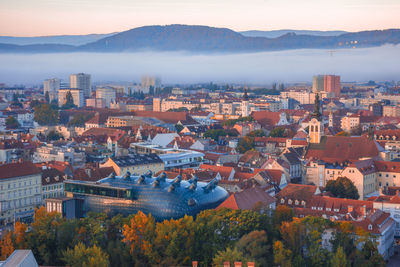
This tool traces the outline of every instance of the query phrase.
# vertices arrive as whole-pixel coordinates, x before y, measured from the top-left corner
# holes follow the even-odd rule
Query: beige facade
[[[360,117],[356,115],[348,115],[350,116],[346,116],[341,119],[341,126],[342,130],[349,133],[353,130],[358,128],[360,125]]]
[[[146,125],[139,117],[135,116],[111,116],[109,117],[108,117],[106,125],[108,126],[106,127],[122,127],[131,126],[142,125]]]
[[[152,171],[153,173],[157,173],[164,170],[164,164],[163,162],[151,163],[145,163],[137,165],[132,165],[124,166],[118,165],[112,160],[114,159],[109,158],[105,163],[100,166],[101,167],[113,167],[114,171],[115,171],[116,175],[121,176],[125,175],[128,171],[129,172],[133,175],[140,175],[144,174],[149,171]]]
[[[71,92],[73,99],[73,103],[78,107],[83,107],[84,105],[84,98],[83,91],[79,89],[60,89],[58,93],[58,105],[61,106],[65,104],[66,102],[66,97],[69,91],[70,92]]]
[[[400,107],[398,106],[385,106],[387,105],[383,106],[383,116],[392,117],[400,117]]]
[[[324,130],[323,123],[315,118],[310,119],[309,128],[310,143],[320,143],[321,137],[323,136],[324,132]]]

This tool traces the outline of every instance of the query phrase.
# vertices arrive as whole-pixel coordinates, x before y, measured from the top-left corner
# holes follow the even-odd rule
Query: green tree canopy
[[[279,127],[277,128],[275,128],[270,131],[269,136],[270,137],[285,137],[285,128]]]
[[[235,262],[240,262],[244,263],[243,265],[245,266],[247,262],[251,261],[243,255],[243,253],[236,248],[232,249],[228,247],[227,249],[223,251],[219,251],[215,256],[213,260],[213,266],[223,267],[224,266],[224,262],[229,262],[232,267],[234,263]]]
[[[82,127],[85,126],[85,122],[86,122],[92,118],[95,115],[91,113],[87,114],[83,114],[79,113],[80,114],[75,114],[72,119],[68,122],[68,126]]]
[[[357,189],[352,181],[346,177],[339,177],[335,180],[329,180],[326,185],[326,190],[330,192],[336,197],[342,198],[357,199],[360,197]]]
[[[110,266],[109,260],[109,256],[103,252],[100,248],[95,245],[92,247],[86,247],[83,243],[79,243],[72,249],[68,249],[62,254],[64,255],[63,259],[66,265],[73,267],[106,267]]]
[[[241,239],[236,243],[235,248],[240,252],[247,258],[254,262],[255,262],[255,266],[271,266],[273,262],[271,244],[268,238],[266,231],[262,230],[263,231],[254,231],[241,237]]]
[[[41,125],[47,125],[51,126],[52,125],[56,125],[58,122],[58,117],[59,115],[58,110],[54,109],[48,104],[43,104],[36,106],[34,109],[34,120],[37,122]]]
[[[50,98],[49,93],[47,90],[45,94],[45,99],[46,103],[50,103]]]
[[[253,131],[248,134],[247,135],[247,136],[254,137],[264,137],[265,135],[264,131],[260,129],[258,130]]]
[[[16,129],[20,127],[20,125],[17,119],[16,119],[12,116],[8,116],[5,122],[7,130],[8,129]]]
[[[240,153],[244,153],[252,149],[254,149],[255,145],[254,140],[254,138],[249,136],[245,136],[245,137],[239,139],[238,144],[236,150]]]
[[[223,129],[211,129],[207,131],[206,131],[203,136],[207,138],[210,138],[216,141],[218,140],[220,136],[226,136],[227,134],[227,132]]]

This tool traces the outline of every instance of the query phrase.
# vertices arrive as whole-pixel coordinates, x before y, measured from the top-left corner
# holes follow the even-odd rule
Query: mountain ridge
[[[157,25],[134,28],[123,32],[111,34],[92,42],[81,45],[49,44],[22,45],[0,44],[0,53],[41,53],[46,52],[50,53],[67,52],[124,52],[147,51],[171,51],[208,52],[225,52],[232,53],[270,51],[282,50],[316,48],[330,49],[353,48],[380,46],[386,44],[400,44],[400,29],[393,29],[369,31],[364,31],[352,33],[345,33],[334,36],[328,36],[297,34],[294,32],[289,32],[276,38],[258,37],[249,37],[227,28],[219,28],[197,25],[188,25],[174,24],[163,26]]]

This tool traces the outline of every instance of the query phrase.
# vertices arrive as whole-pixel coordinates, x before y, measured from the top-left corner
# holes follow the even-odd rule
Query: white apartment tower
[[[74,74],[70,75],[70,88],[79,89],[83,91],[84,98],[85,97],[90,97],[91,95],[91,76],[90,74],[78,73],[79,74]]]
[[[115,102],[116,97],[116,93],[114,88],[110,87],[99,87],[97,88],[96,89],[96,98],[99,99],[104,99],[106,104],[106,107],[110,107],[110,103],[113,102]]]
[[[54,79],[49,79],[45,80],[43,84],[44,88],[44,93],[45,95],[47,91],[48,92],[50,101],[55,100],[57,100],[58,96],[58,92],[60,88],[60,80],[56,78],[52,78]]]

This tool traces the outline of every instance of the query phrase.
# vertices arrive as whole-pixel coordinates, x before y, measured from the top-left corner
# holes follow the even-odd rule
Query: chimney
[[[234,262],[234,267],[242,267],[242,262]]]
[[[198,261],[192,261],[192,267],[198,267]]]
[[[348,211],[349,213],[353,212],[353,206],[349,205],[348,207]]]
[[[230,267],[230,262],[228,261],[226,262],[224,262],[223,265],[225,267]]]
[[[250,267],[255,267],[255,263],[253,262],[247,262],[247,266]]]
[[[382,188],[379,188],[379,196],[384,195],[383,192]]]
[[[366,205],[363,205],[361,211],[363,216],[366,216]]]

